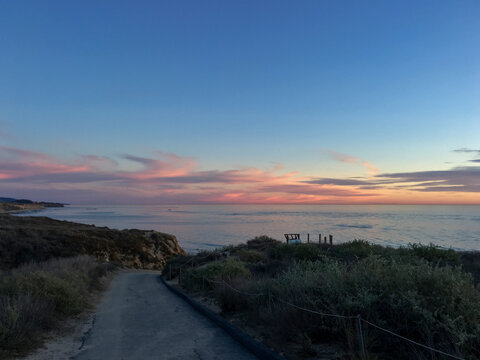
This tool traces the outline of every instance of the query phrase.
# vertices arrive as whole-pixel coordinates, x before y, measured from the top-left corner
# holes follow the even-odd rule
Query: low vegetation
[[[166,278],[179,276],[180,283],[189,293],[210,297],[217,302],[225,316],[245,319],[245,327],[266,329],[263,335],[268,343],[274,345],[292,359],[318,356],[325,344],[343,346],[347,358],[361,358],[357,315],[361,315],[367,358],[426,359],[444,359],[441,355],[412,344],[370,325],[366,321],[405,337],[450,354],[467,359],[478,359],[480,355],[480,253],[461,253],[431,245],[427,246],[416,244],[401,248],[389,248],[362,241],[356,241],[332,246],[324,244],[309,244],[287,245],[262,236],[242,245],[180,258],[168,262],[164,270]],[[318,315],[301,309],[348,317],[344,318]],[[222,280],[230,286],[222,285]]]
[[[46,330],[53,329],[60,325],[64,319],[80,313],[89,307],[93,295],[102,289],[105,276],[110,270],[119,267],[149,269],[161,269],[168,258],[186,254],[177,241],[175,236],[154,231],[136,230],[118,230],[95,226],[51,219],[46,217],[23,217],[4,214],[0,213],[0,358],[26,352],[38,346]],[[29,205],[55,206],[49,203],[33,203],[26,200],[13,200],[2,204],[22,206]]]
[[[78,256],[73,258],[53,259],[45,262],[27,264],[0,275],[0,358],[24,353],[40,344],[42,335],[46,330],[54,329],[62,319],[78,314],[89,307],[92,296],[95,292],[103,289],[107,273],[114,269],[113,265],[100,263],[92,257],[84,256]]]

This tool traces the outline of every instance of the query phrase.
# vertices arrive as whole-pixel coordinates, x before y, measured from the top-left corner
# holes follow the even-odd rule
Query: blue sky
[[[138,165],[124,159],[122,155],[150,156],[156,150],[195,158],[199,170],[226,170],[245,166],[265,169],[281,163],[289,170],[316,177],[365,176],[361,162],[369,161],[383,173],[450,169],[452,162],[465,163],[469,158],[452,150],[461,148],[478,149],[480,125],[480,3],[476,1],[118,1],[18,1],[0,2],[0,120],[1,142],[6,146],[43,153],[68,163],[80,154],[111,157],[127,169],[133,170]],[[362,159],[355,164],[336,160],[331,151]]]

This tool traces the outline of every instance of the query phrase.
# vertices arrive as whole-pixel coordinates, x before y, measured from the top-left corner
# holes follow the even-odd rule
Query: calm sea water
[[[355,239],[364,239],[375,243],[392,246],[398,246],[410,243],[433,243],[440,246],[463,250],[480,250],[480,206],[440,206],[368,205],[197,205],[161,206],[132,205],[116,206],[82,206],[75,205],[62,208],[53,208],[34,213],[36,215],[120,229],[130,228],[151,229],[176,235],[182,247],[189,251],[201,249],[210,249],[225,245],[240,243],[259,235],[265,234],[283,240],[283,233],[300,233],[303,241],[307,239],[307,233],[310,233],[310,239],[318,242],[318,234],[332,234],[335,242],[343,242]]]

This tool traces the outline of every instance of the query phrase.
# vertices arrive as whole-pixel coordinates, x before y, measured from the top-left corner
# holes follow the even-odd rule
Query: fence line
[[[283,303],[303,311],[323,316],[336,317],[336,318],[353,319],[358,318],[355,316],[347,316],[335,314],[325,313],[319,312],[305,308],[296,305],[281,299],[275,296],[272,297]]]
[[[360,315],[354,316],[348,316],[336,314],[319,312],[302,307],[286,301],[278,297],[271,294],[259,293],[248,293],[235,288],[224,280],[218,281],[202,276],[202,279],[218,285],[225,285],[235,292],[248,296],[256,297],[263,296],[268,296],[270,300],[273,298],[287,305],[302,311],[319,315],[321,316],[348,319],[358,319],[360,328],[361,328],[361,322],[363,322],[389,334],[431,351],[435,352],[454,359],[461,360],[466,360],[455,355],[452,355],[437,349],[428,346],[402,336],[368,321],[360,317]],[[192,257],[189,261],[179,266],[180,270],[185,266],[194,260],[202,260],[212,255],[210,254],[200,258]],[[360,334],[363,354],[365,355],[363,343],[363,334],[361,331]]]
[[[223,284],[230,288],[238,293],[243,294],[245,295],[255,297],[264,296],[267,294],[259,293],[250,293],[244,292],[235,288],[223,280],[222,279]]]
[[[441,354],[452,358],[460,360],[464,360],[465,359],[444,352],[440,350],[435,349],[428,346],[409,339],[379,326],[368,321],[364,319],[360,320],[378,329],[388,333],[395,336],[412,343],[416,345]]]
[[[268,296],[294,308],[310,313],[316,314],[322,316],[339,318],[348,319],[358,319],[360,328],[361,330],[361,324],[362,320],[365,323],[385,332],[409,342],[426,349],[443,355],[454,359],[461,360],[465,360],[465,359],[442,351],[428,346],[402,336],[391,331],[387,329],[381,327],[364,319],[360,315],[354,316],[348,316],[336,314],[319,312],[302,307],[286,301],[278,297],[271,294],[259,293],[251,293],[245,292],[235,288],[224,280],[218,281],[203,277],[203,279],[216,284],[220,284],[225,285],[236,292],[248,296],[252,296],[256,297],[261,296]],[[364,333],[360,332],[360,336],[362,345],[362,351],[365,356],[364,342],[363,338],[363,334]]]

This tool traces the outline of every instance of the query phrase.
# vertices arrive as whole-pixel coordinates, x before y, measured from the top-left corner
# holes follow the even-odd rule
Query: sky
[[[50,1],[0,1],[0,196],[83,204],[270,203],[355,204],[480,204],[480,4],[477,0],[443,1],[257,1]]]

